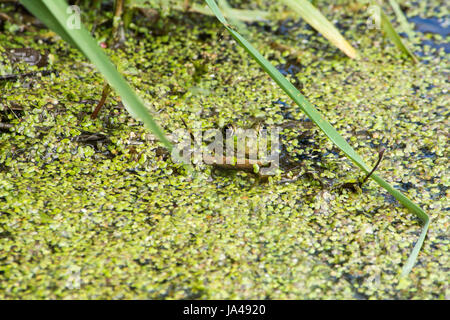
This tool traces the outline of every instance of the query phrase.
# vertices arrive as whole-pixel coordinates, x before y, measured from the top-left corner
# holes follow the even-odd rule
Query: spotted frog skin
[[[271,143],[268,141],[262,141],[262,139],[268,140],[267,133],[263,134],[265,127],[263,123],[255,123],[250,129],[256,130],[256,140],[246,139],[245,152],[244,157],[238,158],[237,152],[237,145],[239,128],[238,128],[233,124],[226,125],[222,130],[222,134],[224,139],[224,145],[230,144],[230,139],[232,139],[234,144],[235,153],[234,157],[229,155],[225,155],[221,164],[214,163],[211,157],[205,160],[209,162],[213,162],[212,165],[217,168],[224,169],[231,169],[245,171],[254,173],[258,175],[260,174],[259,169],[262,167],[266,167],[270,165],[270,161],[260,160],[250,160],[251,151],[253,147],[255,151],[253,155],[254,158],[256,152],[261,145],[265,145],[268,149]]]
[[[7,55],[12,63],[14,64],[22,62],[28,63],[26,64],[33,66],[35,65],[40,68],[45,66],[48,64],[48,60],[47,55],[43,54],[37,50],[30,48],[13,48],[7,50]]]

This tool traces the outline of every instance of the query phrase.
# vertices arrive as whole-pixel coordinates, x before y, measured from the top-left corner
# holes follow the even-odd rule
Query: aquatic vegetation
[[[143,103],[117,70],[84,27],[76,28],[69,28],[67,21],[71,19],[67,11],[67,5],[62,1],[56,1],[44,0],[40,1],[26,0],[22,0],[23,5],[32,12],[57,33],[66,41],[79,50],[94,63],[94,64],[105,77],[110,85],[118,92],[123,100],[125,106],[132,115],[143,122],[160,140],[171,151],[172,145],[163,132],[155,122]]]
[[[326,7],[326,15],[342,22],[346,37],[356,43],[363,60],[348,60],[322,37],[299,21],[268,22],[246,25],[256,46],[307,98],[372,166],[377,160],[376,150],[388,150],[377,172],[427,211],[434,221],[417,261],[408,278],[398,278],[411,246],[419,237],[417,222],[390,195],[369,180],[361,186],[361,195],[339,186],[363,179],[367,174],[355,171],[352,165],[298,107],[284,100],[284,93],[234,41],[213,18],[195,14],[195,25],[179,10],[162,19],[165,28],[143,22],[144,15],[137,14],[139,25],[130,24],[130,34],[120,49],[106,47],[107,56],[118,63],[131,87],[142,97],[156,122],[169,134],[174,129],[200,121],[202,131],[231,123],[248,128],[257,121],[282,127],[282,173],[258,184],[254,174],[243,171],[217,171],[211,166],[199,165],[192,177],[174,163],[157,138],[126,113],[119,96],[113,91],[95,120],[90,117],[104,85],[102,76],[77,50],[73,50],[43,27],[0,33],[0,49],[18,47],[48,49],[51,65],[41,68],[24,64],[17,68],[8,61],[0,61],[9,74],[35,72],[35,76],[0,83],[0,113],[2,125],[0,139],[0,269],[0,296],[6,298],[298,298],[447,298],[448,249],[448,176],[446,132],[447,107],[444,51],[416,44],[421,33],[414,40],[414,52],[421,50],[423,63],[412,65],[388,42],[379,42],[375,32],[362,35],[354,19],[363,24],[367,16],[360,12],[350,17]],[[111,32],[110,25],[98,25],[96,35],[100,39]],[[264,41],[269,38],[299,51],[271,47]],[[42,76],[38,72],[55,69],[54,73]],[[408,10],[408,16],[417,14],[417,9]]]
[[[328,137],[331,141],[355,163],[359,167],[368,174],[368,176],[384,188],[408,209],[421,219],[423,226],[421,234],[406,264],[404,265],[402,275],[406,276],[410,271],[415,262],[426,235],[430,222],[429,216],[423,210],[377,175],[368,167],[360,156],[317,110],[292,84],[245,39],[231,27],[220,12],[214,0],[206,0],[208,4],[219,19],[239,44],[243,46],[246,50],[285,92],[308,116]]]
[[[417,64],[418,60],[414,54],[406,47],[399,35],[394,28],[390,22],[389,19],[384,12],[379,6],[375,6],[377,9],[380,15],[380,23],[382,28],[388,37],[392,40],[399,50],[408,56]]]
[[[344,52],[348,56],[351,58],[356,58],[357,52],[339,32],[309,1],[305,0],[281,0],[285,3],[301,16],[306,21],[314,28],[320,32],[326,38]]]

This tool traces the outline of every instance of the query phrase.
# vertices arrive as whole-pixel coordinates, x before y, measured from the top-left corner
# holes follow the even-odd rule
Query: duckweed
[[[47,31],[36,28],[27,31],[11,28],[0,34],[0,52],[12,46],[48,50],[55,73],[0,83],[0,122],[13,125],[0,131],[0,298],[151,299],[298,299],[449,298],[448,275],[448,121],[448,53],[422,44],[427,36],[419,33],[411,40],[423,63],[412,65],[373,30],[365,30],[366,12],[358,6],[349,18],[340,8],[349,1],[336,1],[334,5],[320,7],[331,20],[338,20],[340,29],[362,55],[360,60],[350,60],[301,21],[255,23],[248,27],[257,46],[280,69],[295,60],[295,67],[285,70],[305,94],[364,158],[376,162],[379,148],[387,150],[378,172],[431,215],[433,222],[417,263],[407,280],[399,282],[399,273],[419,233],[417,220],[372,181],[363,185],[361,194],[335,186],[361,178],[361,174],[308,120],[211,17],[191,17],[172,11],[162,26],[139,20],[121,50],[106,49],[167,132],[183,127],[182,117],[188,125],[201,120],[202,130],[221,127],[228,123],[247,128],[257,121],[282,127],[281,173],[262,183],[246,172],[214,172],[210,166],[199,165],[192,175],[173,162],[155,138],[126,113],[118,97],[112,94],[96,120],[89,118],[104,88],[102,77],[77,53]],[[295,48],[301,55],[295,58],[267,44],[269,38]],[[3,72],[24,72],[38,68],[26,65],[14,66],[7,60],[0,60]],[[439,1],[432,1],[419,12],[430,16],[440,15]],[[419,11],[406,0],[407,16],[415,16]],[[108,30],[98,28],[96,38],[103,38]]]

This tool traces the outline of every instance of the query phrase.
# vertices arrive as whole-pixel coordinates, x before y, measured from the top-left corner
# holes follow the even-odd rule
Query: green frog
[[[11,62],[11,63],[15,64],[23,62],[31,66],[35,65],[39,68],[44,67],[48,64],[48,54],[43,54],[39,51],[31,48],[13,48],[9,49],[6,49],[6,53]]]
[[[219,157],[219,161],[212,155],[204,155],[203,158],[205,162],[219,169],[229,169],[250,172],[259,176],[263,177],[274,174],[275,170],[278,166],[275,160],[276,153],[274,152],[270,133],[262,122],[256,122],[246,131],[237,127],[233,124],[228,124],[222,128],[223,145],[222,145],[224,153],[222,158]],[[271,156],[266,157],[269,152]],[[274,169],[269,171],[269,168]]]

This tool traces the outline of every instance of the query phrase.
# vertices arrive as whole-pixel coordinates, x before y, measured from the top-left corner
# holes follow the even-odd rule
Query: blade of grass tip
[[[353,59],[357,57],[357,52],[350,44],[340,33],[328,19],[316,8],[307,0],[281,0],[294,11],[310,25],[319,32],[334,45],[342,51],[349,57]]]
[[[121,97],[128,112],[137,119],[143,121],[144,125],[155,134],[164,145],[170,150],[172,150],[172,145],[163,132],[153,119],[149,112],[141,100],[135,93],[115,67],[87,30],[82,26],[79,28],[69,28],[67,22],[70,18],[67,12],[68,4],[63,0],[19,0],[24,6],[44,23],[68,42],[77,48],[92,62]]]
[[[234,17],[231,6],[230,6],[226,0],[219,0],[219,4],[224,12],[228,15],[231,22],[236,28],[239,32],[245,35],[249,35],[249,32],[245,24]]]
[[[258,63],[270,76],[300,108],[327,136],[330,140],[354,162],[359,167],[368,174],[370,169],[359,155],[335,129],[323,117],[316,109],[295,87],[241,35],[231,28],[217,6],[214,0],[205,0],[218,19],[233,37]],[[429,216],[424,211],[405,196],[390,185],[384,180],[373,173],[370,178],[376,182],[390,193],[402,204],[419,218],[424,225],[420,236],[407,262],[403,268],[402,275],[404,276],[408,274],[417,259],[418,254],[425,238],[430,222]]]
[[[427,214],[419,207],[409,199],[400,192],[394,188],[381,178],[374,174],[370,177],[375,181],[392,195],[403,205],[409,210],[416,215],[423,224],[421,233],[407,261],[403,267],[401,276],[404,277],[408,275],[414,265],[424,241],[430,224],[431,220]]]
[[[377,6],[380,13],[381,26],[386,35],[390,38],[400,51],[407,55],[408,56],[412,59],[414,63],[418,63],[419,62],[416,56],[406,47],[401,38],[396,31],[392,25],[388,17],[387,16],[379,6]]]
[[[401,26],[403,32],[405,32],[408,36],[411,39],[414,35],[413,29],[411,27],[406,17],[402,11],[396,0],[389,0],[391,6],[394,11]]]

